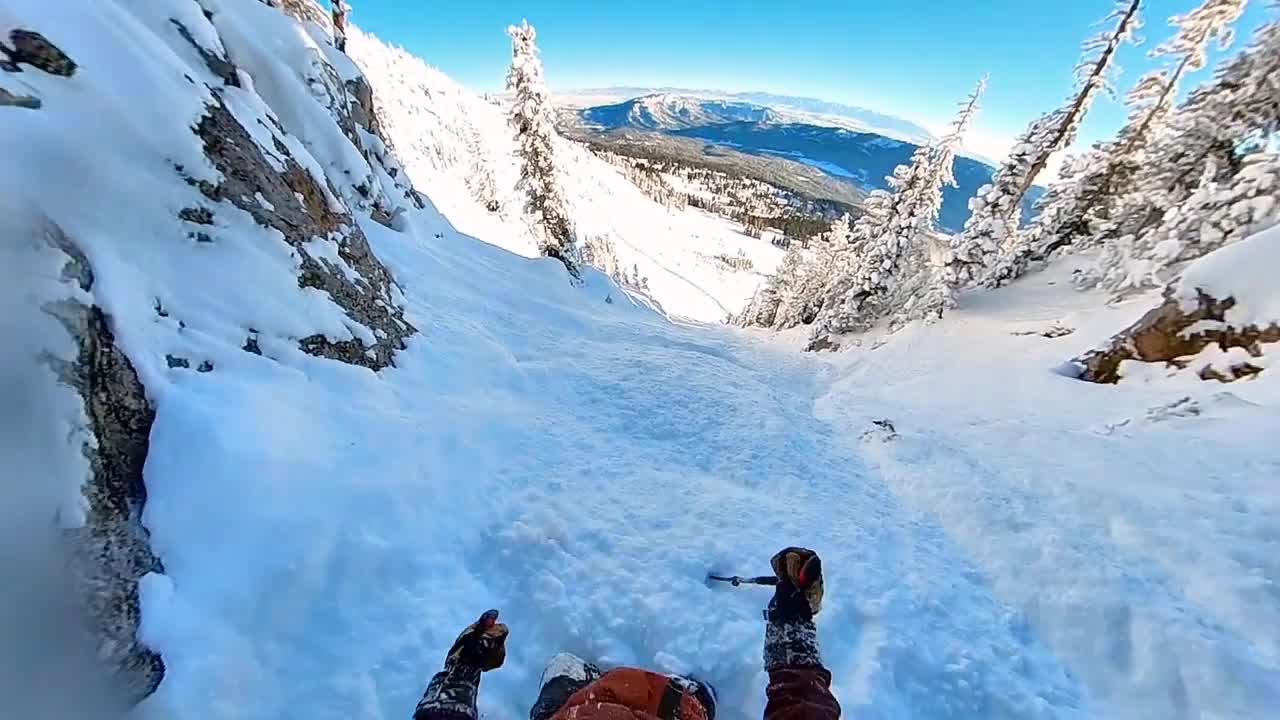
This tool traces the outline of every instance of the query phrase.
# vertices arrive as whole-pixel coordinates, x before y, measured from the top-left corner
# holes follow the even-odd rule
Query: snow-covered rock
[[[6,206],[0,223],[13,263],[56,255],[59,281],[28,293],[29,310],[50,318],[39,338],[26,338],[79,401],[66,405],[66,451],[84,462],[57,481],[66,489],[53,508],[69,539],[76,581],[95,632],[98,655],[118,678],[122,699],[135,702],[155,690],[165,669],[158,655],[140,640],[139,580],[164,570],[142,522],[147,495],[143,477],[154,420],[170,388],[245,362],[297,363],[309,354],[375,370],[389,367],[415,328],[404,319],[401,289],[369,247],[365,228],[390,225],[397,210],[421,203],[379,136],[366,84],[353,64],[329,45],[327,30],[315,21],[304,24],[257,0],[60,3],[15,0],[0,13],[4,60],[0,65],[0,136],[5,137],[0,183]],[[321,21],[326,14],[308,0],[293,0],[290,9]]]
[[[1276,275],[1280,266],[1280,228],[1274,228],[1214,252],[1191,264],[1168,289],[1163,303],[1111,340],[1106,347],[1081,357],[1082,379],[1111,384],[1129,376],[1151,377],[1141,364],[1163,364],[1167,376],[1191,372],[1203,379],[1225,382],[1254,377],[1274,364],[1280,337],[1280,284]]]

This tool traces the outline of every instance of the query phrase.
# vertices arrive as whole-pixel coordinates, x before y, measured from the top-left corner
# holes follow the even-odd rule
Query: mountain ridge
[[[602,139],[622,131],[640,131],[695,140],[751,155],[796,161],[817,169],[831,178],[854,186],[864,192],[888,188],[887,179],[897,166],[908,162],[921,143],[895,138],[851,122],[844,125],[814,123],[807,115],[736,100],[710,99],[687,94],[653,93],[610,104],[582,108],[561,114],[577,124],[576,133]],[[956,185],[944,188],[939,227],[952,233],[961,230],[969,215],[968,200],[990,181],[996,169],[984,161],[960,153],[955,160]],[[1024,203],[1024,216],[1029,218],[1043,189],[1033,188]]]
[[[564,106],[581,108],[605,104],[615,104],[650,96],[661,95],[716,101],[728,101],[755,105],[772,110],[775,114],[807,119],[812,123],[872,132],[919,144],[932,140],[934,136],[929,130],[910,120],[868,108],[803,96],[783,95],[759,91],[726,92],[717,90],[670,87],[641,87],[619,86],[615,87],[576,90],[557,94],[556,100]]]

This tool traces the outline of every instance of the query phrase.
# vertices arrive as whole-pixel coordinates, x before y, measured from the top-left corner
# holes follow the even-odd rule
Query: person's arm
[[[765,668],[770,678],[766,691],[767,702],[764,714],[765,720],[838,720],[841,714],[840,705],[830,690],[831,675],[821,662],[814,617],[820,610],[823,591],[823,582],[820,559],[814,551],[792,547],[779,552],[771,561],[778,580],[774,596],[765,612],[766,625],[764,655]]]
[[[497,622],[498,611],[489,610],[460,634],[447,656],[443,670],[433,677],[415,710],[412,720],[477,720],[476,702],[481,673],[501,667],[505,659],[505,643],[508,633],[507,626]]]

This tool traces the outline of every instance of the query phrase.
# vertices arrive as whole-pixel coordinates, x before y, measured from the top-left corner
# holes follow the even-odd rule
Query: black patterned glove
[[[820,611],[824,588],[821,561],[816,552],[801,547],[788,547],[775,555],[770,561],[778,581],[773,598],[770,603],[766,615],[772,621],[786,622],[794,620],[811,620]]]
[[[499,612],[495,610],[487,610],[477,621],[466,628],[458,637],[449,652],[445,664],[445,668],[460,667],[475,668],[485,672],[499,668],[504,664],[506,654],[505,643],[509,633],[507,625],[497,622]]]

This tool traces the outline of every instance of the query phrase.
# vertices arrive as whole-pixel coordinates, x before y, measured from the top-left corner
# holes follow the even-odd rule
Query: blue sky
[[[501,90],[510,48],[503,28],[526,17],[537,28],[549,82],[554,92],[609,86],[669,86],[737,91],[758,90],[823,98],[899,115],[939,129],[982,74],[991,74],[982,117],[969,144],[974,150],[992,155],[1037,115],[1061,103],[1073,87],[1072,69],[1082,40],[1095,31],[1094,23],[1110,10],[1113,0],[970,0],[964,3],[951,0],[647,0],[640,2],[585,0],[424,2],[420,0],[352,0],[356,24],[418,55],[479,92]],[[1168,16],[1193,8],[1200,0],[1146,0],[1144,45],[1124,49],[1121,89],[1152,65],[1145,52],[1169,34]],[[1121,104],[1104,100],[1096,105],[1081,135],[1086,142],[1111,134],[1125,118]],[[1237,49],[1271,12],[1263,0],[1253,0],[1238,28]]]

